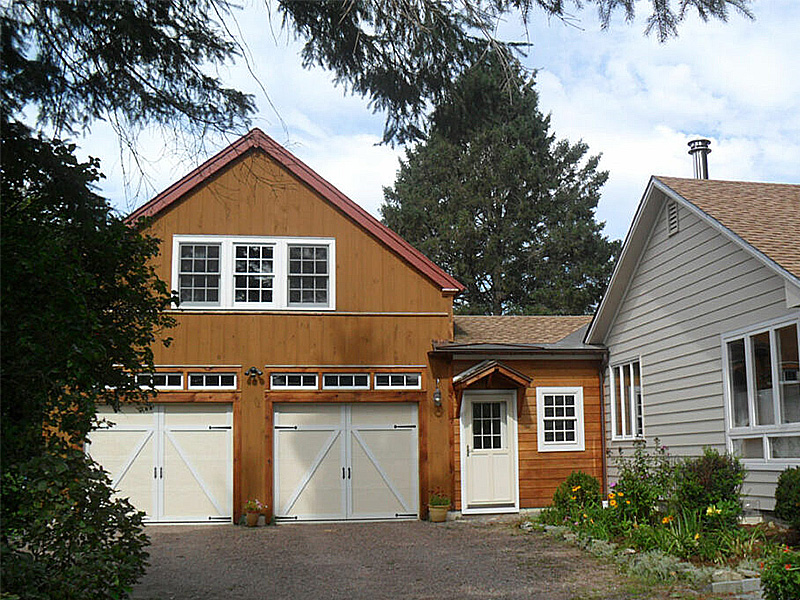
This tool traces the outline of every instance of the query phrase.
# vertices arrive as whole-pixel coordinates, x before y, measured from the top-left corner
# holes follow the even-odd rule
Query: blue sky
[[[541,111],[551,114],[551,126],[557,137],[588,143],[591,154],[602,154],[601,167],[610,172],[597,213],[611,238],[624,237],[650,174],[692,177],[692,164],[685,144],[698,136],[711,139],[710,178],[800,183],[800,23],[800,1],[774,0],[754,2],[755,22],[733,12],[728,23],[703,22],[692,16],[682,25],[679,37],[664,44],[643,35],[647,3],[638,3],[642,14],[630,25],[618,17],[602,32],[593,10],[578,11],[572,26],[534,12],[527,31],[513,17],[499,27],[500,36],[533,43],[522,63],[536,71]],[[331,74],[321,69],[302,70],[298,43],[276,22],[270,23],[262,3],[246,4],[237,19],[247,42],[251,66],[268,95],[263,92],[242,62],[219,71],[225,82],[255,94],[259,110],[252,122],[285,146],[360,205],[376,215],[383,198],[382,187],[392,185],[403,149],[379,145],[385,117],[371,113],[365,100],[348,95],[331,83]],[[143,176],[120,149],[113,131],[99,123],[85,139],[76,140],[85,154],[100,157],[106,177],[100,189],[123,214],[131,211],[233,140],[209,138],[200,150],[189,149],[169,132],[147,131],[140,136]]]

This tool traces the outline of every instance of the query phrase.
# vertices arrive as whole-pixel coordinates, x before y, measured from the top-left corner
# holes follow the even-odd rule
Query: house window
[[[641,373],[639,360],[611,367],[610,373],[612,435],[613,439],[629,439],[643,436],[643,407]]]
[[[294,310],[311,309],[318,310],[331,310],[335,308],[335,240],[319,238],[278,238],[268,237],[175,235],[173,239],[173,281],[180,297],[180,309]]]
[[[537,428],[538,448],[539,452],[556,451],[581,451],[585,450],[584,433],[583,404],[583,388],[551,387],[538,387],[537,392]]]
[[[369,389],[369,374],[365,373],[351,374],[331,373],[333,374],[323,374],[323,389]]]
[[[374,388],[379,389],[421,389],[421,373],[376,373],[374,376]]]
[[[288,280],[290,305],[328,305],[328,246],[316,245],[289,245],[289,275]]]
[[[312,389],[316,390],[318,386],[317,374],[297,373],[271,373],[271,389]]]
[[[144,373],[136,375],[136,384],[143,388],[152,388],[165,390],[172,389],[183,389],[183,373]]]
[[[274,245],[244,245],[234,244],[235,259],[234,270],[234,303],[259,303],[268,304],[273,302],[273,293],[274,265],[273,261]]]
[[[797,462],[800,457],[800,356],[798,349],[800,343],[799,322],[784,322],[743,333],[727,336],[723,339],[727,383],[725,390],[730,448],[744,459],[763,461]]]
[[[198,244],[190,243],[180,245],[180,255],[178,277],[179,296],[182,303],[191,303],[197,305],[218,305],[220,300],[220,244]]]
[[[188,389],[236,389],[236,373],[189,373],[188,377],[189,382]]]

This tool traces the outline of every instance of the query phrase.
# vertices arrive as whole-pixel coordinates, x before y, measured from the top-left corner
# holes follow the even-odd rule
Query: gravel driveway
[[[226,526],[152,526],[147,529],[152,541],[150,565],[147,574],[134,591],[133,597],[140,600],[239,599],[374,599],[505,599],[642,598],[631,591],[629,582],[616,575],[610,566],[599,564],[580,550],[537,533],[524,533],[510,523],[465,520],[438,524],[419,521],[382,523],[300,524],[253,528]]]

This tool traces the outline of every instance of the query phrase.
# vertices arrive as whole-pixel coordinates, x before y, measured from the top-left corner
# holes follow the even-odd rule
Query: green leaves
[[[606,240],[593,216],[607,173],[597,171],[598,157],[586,157],[587,145],[556,141],[549,129],[549,118],[540,113],[533,80],[518,63],[508,63],[505,58],[492,53],[457,81],[434,110],[428,139],[407,152],[393,188],[384,189],[385,203],[380,209],[385,223],[465,284],[467,290],[458,300],[461,311],[476,314],[533,313],[579,314],[587,312],[599,301],[610,273],[618,243]]]

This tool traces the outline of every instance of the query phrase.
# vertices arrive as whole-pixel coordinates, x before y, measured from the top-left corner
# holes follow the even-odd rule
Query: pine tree
[[[458,278],[467,288],[459,300],[459,311],[475,314],[581,314],[589,311],[598,303],[608,279],[619,243],[608,241],[594,215],[608,173],[597,170],[600,156],[587,156],[587,144],[556,140],[550,129],[550,118],[540,112],[533,79],[519,65],[492,54],[458,80],[444,102],[433,110],[431,130],[426,140],[407,152],[393,188],[386,188],[381,213],[385,223]]]

